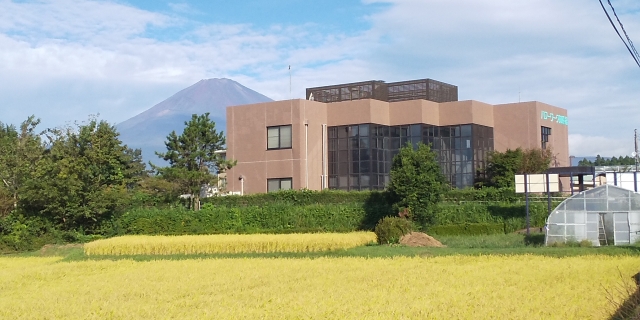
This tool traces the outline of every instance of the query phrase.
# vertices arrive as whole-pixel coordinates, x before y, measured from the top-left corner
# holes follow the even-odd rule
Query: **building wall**
[[[331,103],[326,104],[326,109],[328,125],[333,126],[358,124],[361,123],[389,123],[389,103],[382,101],[370,99],[359,100]]]
[[[323,125],[327,123],[327,104],[304,100],[297,100],[302,106],[304,118],[308,120],[308,148],[307,152],[308,166],[304,168],[308,169],[308,185],[305,187],[312,190],[320,190],[322,186],[323,174],[323,165],[327,171],[326,157],[327,151],[326,133],[323,130]],[[324,149],[325,154],[323,159],[323,135],[324,137]],[[301,137],[305,133],[301,133]],[[302,171],[307,172],[306,169]],[[307,175],[305,172],[305,178]]]
[[[494,106],[494,150],[502,152],[520,147],[524,149],[537,148],[541,148],[541,126],[551,127],[552,131],[548,145],[555,157],[552,166],[569,166],[568,141],[568,125],[562,123],[557,117],[559,115],[563,117],[567,117],[567,110],[539,102],[524,102],[520,103],[501,104]],[[556,116],[553,120],[551,119],[542,119],[542,112]]]
[[[330,127],[361,124],[374,124],[390,126],[417,124],[424,124],[442,127],[463,124],[474,124],[493,128],[493,148],[497,151],[518,148],[539,148],[541,144],[541,125],[553,128],[549,143],[557,160],[551,165],[568,166],[568,126],[559,122],[557,118],[544,120],[541,116],[542,112],[567,117],[566,110],[538,102],[529,102],[505,104],[495,106],[476,101],[459,101],[440,103],[424,100],[399,101],[390,103],[371,99],[358,100],[329,103],[304,100],[291,100],[227,107],[227,157],[239,163],[227,173],[227,190],[240,193],[242,187],[238,177],[244,176],[244,193],[258,193],[267,191],[267,179],[292,177],[293,189],[309,188],[317,191],[323,187],[323,167],[328,172],[328,147],[327,138],[323,132],[323,123]],[[267,150],[267,127],[292,124],[292,149]],[[323,144],[326,150],[323,158]]]
[[[440,117],[439,108],[439,104],[435,102],[424,100],[410,100],[406,101],[402,101],[389,103],[388,110],[388,121],[383,123],[373,122],[377,124],[390,125],[394,126],[399,125],[414,124],[421,123],[435,125],[439,125]]]
[[[537,133],[539,136],[541,126],[551,127],[552,133],[549,140],[549,144],[555,159],[552,161],[551,166],[556,166],[560,167],[565,166],[570,166],[568,138],[568,123],[563,123],[562,119],[552,118],[542,119],[541,115],[543,111],[548,114],[552,113],[557,116],[560,115],[568,119],[568,114],[567,110],[543,103],[536,101],[538,122]]]
[[[259,193],[267,191],[267,179],[274,178],[292,178],[293,188],[297,189],[306,188],[319,190],[321,186],[322,164],[322,124],[326,123],[326,113],[327,104],[304,100],[288,100],[265,103],[237,106],[227,108],[227,158],[237,160],[237,165],[227,172],[227,189],[234,192]],[[292,125],[292,149],[267,150],[267,126]],[[240,176],[244,176],[244,184],[239,180]],[[306,119],[308,123],[308,128],[305,124]],[[305,133],[309,134],[306,139]]]

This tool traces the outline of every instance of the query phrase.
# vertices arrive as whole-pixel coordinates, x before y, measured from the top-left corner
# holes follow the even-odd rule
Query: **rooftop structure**
[[[421,99],[436,102],[445,102],[458,101],[458,90],[457,86],[430,79],[419,79],[416,80],[388,83],[379,80],[342,84],[311,88],[306,88],[306,96],[307,100],[317,101],[327,103],[366,99],[372,99],[389,102],[394,102]]]

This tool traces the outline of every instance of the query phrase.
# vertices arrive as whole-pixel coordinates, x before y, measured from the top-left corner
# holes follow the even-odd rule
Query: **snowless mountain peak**
[[[226,107],[229,106],[273,101],[273,100],[230,79],[224,78],[214,78],[210,79],[203,79],[192,85],[178,92],[147,110],[115,126],[120,131],[120,139],[130,147],[142,149],[145,161],[152,160],[157,163],[157,158],[153,152],[157,151],[162,152],[166,150],[164,143],[166,137],[171,131],[182,132],[184,126],[184,122],[189,120],[192,114],[203,114],[209,111],[211,119],[216,123],[217,131],[226,131]]]

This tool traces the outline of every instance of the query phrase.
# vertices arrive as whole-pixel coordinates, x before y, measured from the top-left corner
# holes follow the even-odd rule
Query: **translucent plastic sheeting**
[[[589,240],[594,246],[607,245],[628,245],[640,240],[640,195],[629,190],[609,185],[605,185],[577,194],[565,200],[553,210],[547,220],[546,245],[557,242],[578,241]]]

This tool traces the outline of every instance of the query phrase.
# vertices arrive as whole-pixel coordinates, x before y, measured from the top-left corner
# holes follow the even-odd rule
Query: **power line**
[[[634,53],[636,58],[640,57],[634,46],[632,41],[628,35],[616,12],[610,0],[608,0],[608,3],[611,8],[613,13],[625,36],[626,37],[629,44]]]
[[[616,13],[614,8],[609,0],[607,1],[611,8],[616,19],[627,39],[628,44],[622,36],[619,31],[605,7],[601,0],[599,0],[601,6],[612,26],[627,49],[638,66],[640,67],[640,56],[634,47],[633,43],[628,35]]]

